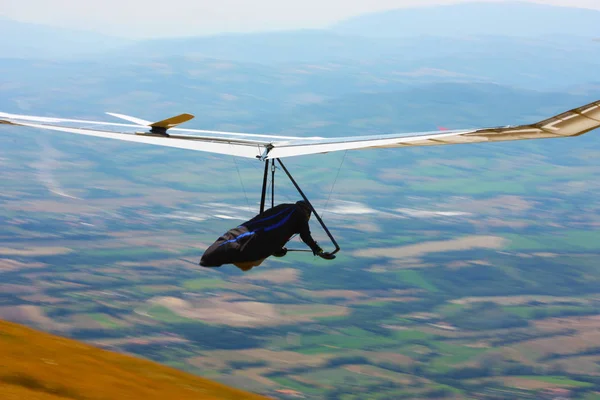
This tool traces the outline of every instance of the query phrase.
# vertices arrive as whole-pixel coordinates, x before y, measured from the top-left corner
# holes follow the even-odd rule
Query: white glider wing
[[[357,137],[346,137],[273,143],[273,148],[269,153],[268,158],[279,158],[300,155],[323,153],[335,151],[371,148],[383,148],[406,147],[491,142],[531,139],[554,138],[578,136],[600,127],[600,100],[581,107],[571,110],[537,123],[526,125],[464,130],[442,131]]]
[[[0,124],[4,124],[54,130],[99,137],[149,144],[251,158],[269,159],[356,149],[406,147],[491,142],[532,139],[570,137],[580,135],[600,127],[600,100],[534,124],[491,128],[379,135],[333,138],[311,137],[297,137],[175,128],[180,124],[194,117],[189,114],[184,114],[154,123],[137,118],[115,113],[109,114],[135,124],[129,124],[30,116],[0,113]]]
[[[0,113],[0,124],[5,124],[60,131],[98,137],[184,149],[209,152],[251,158],[261,157],[272,140],[272,136],[246,134],[242,133],[177,129],[177,131],[192,132],[196,134],[192,135],[166,134],[167,129],[179,123],[170,123],[181,116],[185,120],[191,119],[192,115],[186,114],[155,123],[151,123],[140,119],[119,114],[109,114],[136,123],[132,124],[117,123],[32,116]],[[278,136],[277,138],[289,140],[288,137]],[[155,132],[151,130],[158,128]]]

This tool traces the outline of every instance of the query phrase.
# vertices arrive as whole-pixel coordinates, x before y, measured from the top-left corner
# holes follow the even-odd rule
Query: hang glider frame
[[[575,137],[600,127],[600,101],[595,101],[532,124],[475,129],[467,129],[370,135],[329,138],[319,137],[300,137],[178,128],[178,126],[194,117],[190,114],[182,114],[156,122],[152,122],[122,114],[108,113],[113,116],[133,123],[128,124],[120,123],[10,114],[0,112],[0,124],[4,124],[42,129],[46,129],[147,144],[236,156],[255,159],[262,161],[287,157],[361,149],[398,148],[476,143],[488,143],[531,139]],[[139,133],[139,128],[150,129]]]
[[[279,158],[273,158],[264,160],[265,164],[261,194],[260,209],[260,213],[264,212],[265,208],[269,170],[271,171],[271,207],[274,207],[275,183],[275,175],[276,167],[275,162],[277,161],[289,179],[303,199],[309,206],[313,214],[327,235],[336,249],[330,253],[334,254],[342,250],[328,228],[298,184],[284,164]],[[288,251],[309,252],[312,250],[288,249]]]

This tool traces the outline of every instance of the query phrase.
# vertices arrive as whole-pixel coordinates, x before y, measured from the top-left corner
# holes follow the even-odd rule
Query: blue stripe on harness
[[[240,235],[233,239],[228,240],[222,243],[217,247],[219,247],[228,243],[230,243],[235,242],[244,237],[249,236],[255,234],[255,232],[247,232]]]
[[[244,224],[247,228],[248,227],[251,225],[269,220],[279,216],[284,213],[290,210],[293,207],[288,207],[274,215],[267,217],[254,221]]]
[[[295,210],[292,210],[286,217],[277,223],[268,227],[264,228],[265,233],[266,232],[277,228],[281,226],[287,222],[291,217],[293,214]]]

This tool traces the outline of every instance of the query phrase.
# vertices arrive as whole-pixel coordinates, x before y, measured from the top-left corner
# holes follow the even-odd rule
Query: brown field
[[[522,350],[524,354],[531,354],[539,357],[551,354],[570,354],[579,352],[593,347],[597,347],[600,342],[600,330],[585,330],[573,335],[538,339],[522,342],[513,347],[518,350]],[[567,326],[563,326],[565,329]]]
[[[373,298],[351,301],[347,302],[346,304],[358,305],[363,304],[367,304],[375,302],[407,302],[416,301],[420,299],[416,297],[371,297]]]
[[[274,365],[287,365],[299,363],[299,364],[316,367],[321,365],[330,358],[332,357],[332,355],[324,354],[307,355],[289,351],[275,351],[264,349],[252,349],[248,350],[242,350],[240,353],[255,357],[260,360],[264,360]]]
[[[52,304],[63,303],[67,301],[67,300],[63,298],[53,297],[47,295],[41,294],[30,294],[32,295],[20,296],[22,300],[30,302],[39,303]]]
[[[434,241],[404,246],[387,248],[372,248],[353,252],[353,255],[360,257],[385,257],[405,259],[418,257],[430,253],[467,250],[475,248],[500,249],[505,246],[507,242],[505,238],[494,236],[468,236],[457,239],[442,241]]]
[[[265,281],[275,283],[292,283],[296,282],[299,278],[300,272],[298,269],[290,268],[281,268],[277,269],[271,269],[267,271],[260,271],[251,275],[248,274],[239,279],[242,281]]]
[[[30,285],[8,284],[0,284],[0,292],[4,294],[19,294],[37,292],[40,291]]]
[[[438,179],[422,175],[413,175],[413,172],[408,169],[404,170],[395,168],[391,169],[382,168],[377,175],[379,179],[386,181],[399,181],[409,183],[419,183],[434,182]]]
[[[252,297],[244,295],[239,293],[233,292],[229,292],[225,293],[219,293],[214,296],[220,300],[226,302],[233,301],[246,300],[251,301]]]
[[[531,379],[516,377],[499,377],[504,383],[507,386],[529,390],[533,390],[553,388],[568,387],[570,385],[563,385],[554,383],[539,381],[540,380]]]
[[[573,302],[584,303],[588,303],[587,299],[572,297],[546,296],[525,295],[523,296],[492,296],[472,297],[468,297],[452,300],[449,302],[456,304],[470,304],[478,302],[493,302],[502,305],[519,305],[534,301],[540,302],[548,304]]]
[[[175,343],[185,343],[190,341],[181,337],[175,336],[149,336],[147,337],[131,337],[112,339],[106,339],[100,340],[90,341],[91,344],[101,346],[118,346],[131,344],[146,345],[164,343],[162,344]]]
[[[165,250],[186,250],[190,248],[198,248],[198,260],[193,261],[196,266],[204,250],[209,244],[205,245],[204,243],[188,238],[181,238],[181,235],[175,232],[166,231],[160,235],[136,235],[121,239],[119,244],[122,244],[123,247],[150,247]],[[161,263],[155,266],[161,266],[165,263],[180,266],[181,260],[166,259],[164,260],[156,260],[156,262]],[[107,246],[103,245],[103,249]]]
[[[571,357],[563,359],[556,360],[558,364],[566,370],[571,373],[579,374],[596,375],[600,375],[600,371],[598,370],[598,366],[600,362],[600,356],[596,355],[591,356]]]
[[[221,297],[203,298],[191,301],[173,297],[157,297],[149,300],[147,304],[156,304],[166,307],[178,315],[190,319],[198,319],[208,323],[222,324],[232,326],[257,326],[278,325],[293,322],[311,321],[315,317],[337,316],[348,315],[348,310],[345,306],[315,305],[278,305],[253,301],[224,301]]]
[[[88,288],[88,285],[67,281],[61,280],[57,280],[53,282],[47,282],[43,280],[39,277],[40,279],[34,284],[40,288],[48,289],[49,288],[60,288],[65,289],[69,288],[74,289],[84,289]]]
[[[493,227],[506,227],[516,229],[521,229],[528,226],[532,223],[530,222],[518,220],[510,220],[499,218],[485,218],[483,221],[475,223],[480,226]]]
[[[425,326],[420,326],[419,329],[421,331],[428,334],[436,335],[448,338],[458,338],[456,339],[464,338],[468,338],[469,336],[473,336],[473,333],[469,333],[463,332],[459,330],[451,330],[438,327],[434,325],[429,325]]]
[[[389,362],[394,364],[403,365],[409,365],[415,362],[410,358],[411,357],[402,354],[391,352],[368,352],[364,354],[371,360],[375,362]]]
[[[98,277],[95,273],[91,272],[70,272],[68,275],[68,279],[78,281],[82,281],[87,283],[94,282]],[[114,277],[103,277],[104,279],[114,281],[116,281],[120,278]]]
[[[376,223],[372,222],[359,222],[354,224],[349,224],[348,223],[347,228],[352,229],[359,230],[366,233],[377,233],[381,232],[381,228]]]
[[[308,296],[312,298],[344,298],[348,299],[353,300],[364,297],[368,297],[369,296],[365,293],[359,291],[335,289],[329,290],[310,290],[302,289],[298,291],[301,295]]]
[[[137,286],[136,289],[138,289],[144,292],[152,292],[157,293],[171,291],[181,291],[181,287],[176,286],[174,285],[170,285],[159,284],[155,285],[147,285]]]
[[[537,328],[544,330],[554,330],[563,329],[568,327],[577,329],[581,331],[586,330],[600,330],[600,315],[594,315],[590,316],[582,316],[558,318],[552,318],[535,321],[534,323]]]
[[[511,195],[505,195],[487,199],[470,199],[466,202],[463,200],[449,206],[464,209],[466,204],[468,204],[468,211],[475,213],[482,213],[488,215],[499,215],[505,218],[507,213],[520,213],[525,212],[536,206],[536,202],[527,200],[519,196]]]
[[[454,269],[458,269],[468,267],[475,265],[486,266],[492,266],[492,264],[487,261],[483,260],[466,260],[462,261],[454,261],[447,264],[445,265],[449,268]]]
[[[156,245],[159,242],[164,242],[189,245],[197,244],[197,240],[193,236],[182,234],[180,231],[171,229],[166,229],[159,232],[124,231],[114,232],[110,234],[112,238],[118,239],[119,242],[126,242],[139,240],[147,242],[149,241]],[[114,239],[106,239],[110,241]]]
[[[6,272],[27,269],[42,268],[46,267],[46,264],[38,262],[21,262],[16,260],[3,258],[0,261],[0,272]]]
[[[0,398],[9,400],[63,400],[67,399],[108,400],[120,399],[137,400],[155,400],[172,399],[176,400],[251,399],[265,399],[264,397],[245,392],[152,362],[103,350],[75,341],[39,332],[14,324],[0,321],[0,348],[2,371],[0,378]]]
[[[228,362],[235,361],[263,361],[268,363],[268,369],[273,369],[277,370],[300,366],[318,367],[323,365],[332,355],[325,354],[307,355],[289,351],[276,351],[264,349],[250,349],[246,350],[221,350],[207,351],[202,356],[198,356],[185,360],[190,364],[202,369],[211,370],[227,368]]]
[[[41,212],[67,214],[82,214],[89,211],[93,206],[100,207],[106,210],[113,210],[126,204],[121,202],[120,198],[118,203],[111,199],[105,199],[104,201],[98,200],[91,202],[87,202],[79,200],[75,201],[47,200],[38,200],[34,202],[24,201],[6,202],[5,205],[6,209],[13,210],[18,210],[28,212]],[[139,199],[136,201],[129,199],[128,203],[129,206],[139,205]],[[123,199],[124,203],[128,199]]]
[[[234,374],[250,379],[262,385],[267,387],[271,387],[278,386],[278,384],[268,378],[262,375],[271,371],[271,368],[249,368],[248,369],[238,370],[234,371]]]
[[[149,303],[162,305],[182,317],[201,320],[207,323],[212,323],[223,324],[233,326],[250,326],[267,325],[276,321],[279,316],[272,304],[249,301],[243,302],[228,302],[217,299],[202,299],[192,302],[173,297],[160,297],[149,300]]]
[[[355,373],[386,379],[384,380],[390,380],[403,385],[409,385],[413,382],[413,378],[409,375],[403,374],[385,370],[377,367],[366,365],[348,365],[343,368]]]
[[[348,308],[344,306],[340,306],[323,304],[316,304],[314,305],[278,305],[277,308],[280,314],[290,321],[298,322],[305,321],[309,321],[316,317],[344,316],[349,314]]]
[[[550,258],[559,257],[560,255],[555,253],[547,252],[536,252],[531,254],[536,257]]]
[[[72,252],[73,250],[69,248],[63,247],[37,247],[29,249],[23,249],[9,248],[3,247],[5,248],[0,248],[0,255],[5,256],[39,256],[54,255],[67,254]]]
[[[151,260],[140,262],[126,262],[124,261],[115,263],[115,265],[129,269],[135,269],[136,267],[140,267],[145,268],[149,266],[158,268],[173,267],[180,267],[185,264],[181,260],[177,259],[160,259],[158,260]],[[124,271],[120,268],[115,271]],[[194,264],[197,265],[197,263]]]
[[[240,283],[228,282],[222,287],[235,291],[244,292],[251,292],[256,291],[258,292],[268,290],[272,290],[270,287],[266,286],[261,286],[249,283]]]

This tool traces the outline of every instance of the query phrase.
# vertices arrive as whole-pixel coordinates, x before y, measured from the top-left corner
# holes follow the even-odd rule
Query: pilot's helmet
[[[296,202],[296,205],[300,206],[300,208],[305,214],[308,220],[309,218],[310,220],[311,212],[312,212],[311,208],[307,202],[303,200],[301,200]]]

